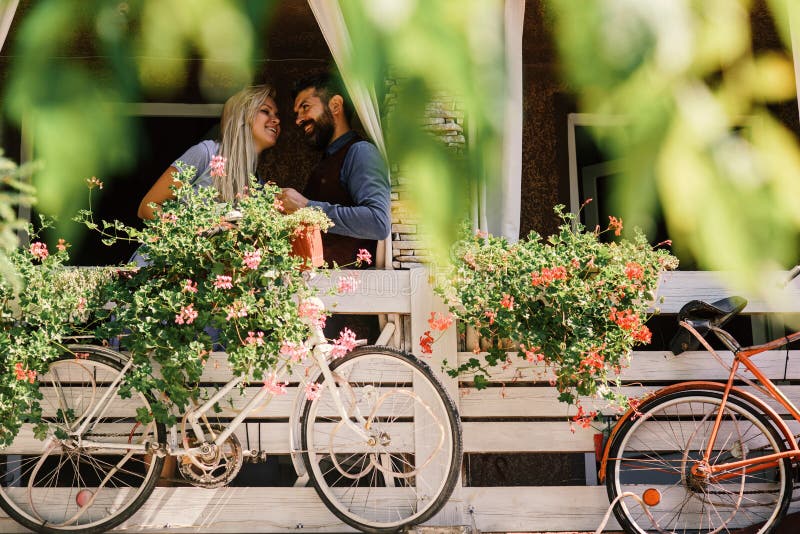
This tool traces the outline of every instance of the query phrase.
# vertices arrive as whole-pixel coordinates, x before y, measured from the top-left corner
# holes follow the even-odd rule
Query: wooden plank
[[[318,498],[313,488],[254,488],[244,487],[209,490],[182,487],[178,488],[157,488],[139,511],[116,530],[124,532],[160,533],[166,531],[182,533],[295,533],[299,531],[313,533],[342,533],[355,531],[341,523]],[[599,524],[609,504],[605,486],[564,486],[524,487],[462,487],[462,503],[465,513],[452,525],[470,525],[482,532],[572,531],[593,531]],[[0,511],[0,533],[28,532]],[[612,516],[605,531],[613,531],[620,528]],[[790,512],[800,511],[800,501],[791,504]],[[438,516],[428,523],[438,522]]]
[[[233,375],[225,352],[213,352],[208,356],[200,379],[200,383],[225,383],[231,379]],[[309,358],[306,364],[294,364],[290,373],[286,376],[282,375],[278,376],[280,381],[288,381],[292,383],[297,383],[308,379],[310,371],[314,369]],[[382,380],[389,381],[410,382],[410,375],[402,366],[387,364],[386,368],[381,369]],[[356,381],[371,379],[362,375],[356,375],[352,379]],[[154,365],[154,369],[158,369],[158,365]]]
[[[563,421],[543,422],[463,422],[464,453],[496,452],[494,453],[539,452],[589,452],[594,451],[593,435],[596,430],[574,427],[573,433],[566,417]]]
[[[479,532],[524,532],[534,530],[538,531],[595,530],[609,505],[605,487],[601,486],[552,486],[547,487],[466,487],[461,491],[466,506],[474,511],[467,525],[474,524]],[[620,529],[613,517],[606,530]]]
[[[631,355],[631,365],[624,369],[621,376],[622,380],[630,382],[641,381],[724,380],[728,379],[728,371],[717,362],[712,355],[703,351],[687,352],[675,357],[670,351],[634,351]],[[504,371],[501,366],[490,368],[492,375],[488,378],[494,382],[512,382],[536,380],[546,382],[550,375],[546,367],[541,364],[528,364],[514,353],[508,354],[514,364]],[[786,351],[767,351],[753,359],[769,379],[784,379],[787,355]],[[474,357],[483,359],[486,353],[458,352],[458,360],[461,364]],[[732,362],[732,353],[729,351],[718,351],[724,362]],[[788,351],[790,366],[793,359],[800,359],[800,351]],[[800,363],[792,367],[796,376],[800,377]],[[745,368],[743,375],[749,378],[754,378]],[[469,377],[461,379],[469,381]]]
[[[412,288],[410,284],[410,270],[342,270],[340,271],[329,271],[330,277],[323,273],[319,274],[310,282],[311,286],[319,289],[319,294],[329,311],[336,313],[361,313],[368,314],[391,313],[406,314],[411,313],[411,300]],[[332,295],[327,293],[334,292],[339,280],[347,276],[356,277],[360,282],[358,289],[351,293],[340,295]]]
[[[248,446],[248,433],[250,447],[266,450],[268,454],[286,454],[290,453],[289,438],[289,423],[281,422],[263,422],[259,423],[245,423],[251,426],[247,430],[244,424],[237,428],[234,433],[244,448]],[[31,425],[24,424],[12,445],[0,450],[0,455],[17,454],[32,454],[41,453],[47,443],[34,437]],[[414,428],[412,423],[392,423],[391,441],[390,445],[384,447],[387,452],[412,452],[414,445]],[[111,439],[111,442],[126,443],[128,434],[134,429],[135,423],[105,423],[97,431],[119,436],[119,439]],[[342,438],[337,450],[344,452],[367,451],[367,445],[346,441]],[[333,423],[321,425],[327,435],[331,434],[334,427]],[[258,430],[258,424],[263,425],[260,434]],[[260,435],[261,441],[257,443]]]
[[[288,386],[286,394],[269,398],[259,405],[253,413],[249,414],[248,419],[271,418],[287,418],[291,412],[293,404],[299,393],[304,391],[304,387]],[[244,390],[244,395],[239,394],[239,390],[235,389],[219,402],[220,412],[209,411],[208,417],[221,417],[232,418],[239,414],[248,402],[259,393],[261,387],[249,387]],[[136,408],[141,407],[142,403],[136,399],[129,399],[117,398],[109,407],[105,414],[105,418],[120,418],[125,417],[134,418],[136,414]],[[376,414],[380,417],[390,416],[401,417],[409,417],[413,415],[412,410],[405,404],[396,401],[383,403]],[[44,398],[41,402],[44,416],[53,416],[58,408],[56,391],[50,387],[40,387]],[[335,415],[333,407],[327,406],[321,410],[320,415],[330,417]],[[375,388],[381,394],[392,390],[391,386]],[[200,388],[209,396],[216,392],[216,388]],[[100,388],[95,391],[98,396],[104,395],[108,388]],[[66,394],[70,394],[70,387],[63,387]]]
[[[554,387],[516,387],[479,389],[462,387],[460,391],[460,415],[465,418],[553,417],[564,418],[574,416],[576,409],[557,400],[558,392]],[[588,410],[595,410],[612,416],[616,411],[614,407],[609,407],[606,400],[581,397],[581,404]],[[658,390],[661,386],[629,386],[618,389],[619,392],[633,398],[639,398],[644,395]],[[774,399],[765,398],[749,385],[743,389],[761,398],[781,415],[789,415],[788,411]],[[781,386],[781,389],[795,406],[800,406],[800,385]]]
[[[464,452],[589,452],[594,450],[592,434],[594,430],[577,428],[572,432],[566,416],[562,421],[535,422],[463,422]],[[288,434],[289,423],[279,422],[249,423],[250,447],[264,449],[270,454],[286,454],[290,453]],[[0,454],[23,454],[40,452],[44,446],[43,442],[34,438],[30,427],[25,425],[12,445],[2,450]],[[393,434],[391,451],[412,451],[413,444],[411,423],[395,423],[399,425],[407,425],[401,433]],[[132,429],[132,424],[124,423],[109,424],[109,431],[124,433]],[[234,432],[244,447],[248,446],[244,424]],[[261,443],[257,445],[258,424],[262,425]]]
[[[781,271],[766,273],[761,284],[765,292],[774,287],[773,298],[769,302],[761,295],[750,295],[729,289],[720,273],[700,271],[673,271],[662,274],[653,308],[659,309],[661,313],[677,313],[686,302],[697,299],[712,302],[738,293],[749,301],[743,313],[795,313],[800,311],[800,280],[796,279],[782,289],[781,284],[786,280],[787,272]]]

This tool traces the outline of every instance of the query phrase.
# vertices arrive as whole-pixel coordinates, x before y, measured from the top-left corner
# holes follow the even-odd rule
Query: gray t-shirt
[[[177,167],[179,162],[185,164],[194,166],[197,171],[194,179],[191,183],[195,188],[212,186],[212,179],[210,175],[210,164],[213,157],[218,153],[220,146],[218,142],[211,140],[205,140],[191,147],[182,155],[173,162],[172,166]]]
[[[210,174],[210,164],[211,160],[218,152],[220,145],[217,141],[205,140],[191,147],[171,164],[178,169],[178,163],[194,166],[197,171],[194,178],[191,183],[195,189],[202,187],[209,187],[214,186]],[[134,262],[139,267],[146,267],[149,263],[146,256],[137,249],[128,262]]]

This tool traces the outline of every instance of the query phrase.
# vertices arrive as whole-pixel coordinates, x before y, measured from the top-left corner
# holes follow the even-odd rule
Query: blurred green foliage
[[[443,258],[456,238],[461,221],[468,215],[469,192],[476,182],[498,178],[500,174],[505,86],[505,77],[502,2],[486,0],[464,2],[434,1],[349,0],[341,3],[354,51],[339,68],[344,75],[378,87],[382,86],[387,73],[395,81],[397,98],[386,114],[386,138],[389,161],[411,180],[411,199],[431,239],[431,249]],[[463,154],[445,148],[441,141],[426,133],[421,127],[426,109],[440,92],[455,97],[463,111],[470,128],[470,149]]]
[[[791,57],[781,51],[752,49],[750,0],[669,1],[665,2],[552,0],[549,5],[566,78],[579,95],[581,111],[623,118],[624,128],[596,129],[596,137],[613,159],[619,158],[622,168],[615,191],[617,206],[629,224],[648,225],[659,197],[676,251],[689,251],[705,269],[726,271],[731,282],[740,288],[758,291],[766,289],[761,272],[791,266],[798,258],[800,215],[796,200],[800,192],[800,154],[795,136],[771,115],[767,105],[796,97]],[[787,2],[773,2],[772,11],[778,29],[788,46]]]
[[[25,165],[21,168],[13,161],[3,156],[2,148],[0,150],[0,280],[12,280],[12,287],[17,288],[18,278],[9,258],[8,254],[18,246],[18,233],[26,228],[28,222],[20,219],[18,213],[18,209],[30,207],[35,201],[34,190],[27,180],[34,169],[34,164]]]
[[[688,250],[704,268],[731,271],[740,286],[759,286],[759,271],[787,266],[796,260],[800,211],[794,206],[800,194],[800,154],[795,137],[770,114],[769,105],[795,96],[792,63],[783,51],[753,51],[748,0],[682,0],[651,2],[636,0],[541,0],[547,4],[567,84],[579,95],[581,111],[623,118],[626,127],[596,131],[600,144],[623,165],[615,196],[627,224],[647,226],[659,198],[677,251]],[[185,82],[190,58],[201,60],[199,82],[209,99],[218,100],[252,80],[254,59],[263,53],[264,33],[274,2],[222,0],[42,0],[29,6],[13,44],[15,60],[3,102],[5,112],[17,122],[25,118],[45,169],[36,176],[41,210],[50,214],[73,210],[85,178],[112,174],[131,164],[132,123],[115,103],[140,100],[142,94],[162,95]],[[341,2],[354,52],[340,67],[346,77],[383,87],[386,77],[396,80],[397,99],[386,115],[385,131],[390,162],[411,181],[412,198],[433,239],[432,249],[443,254],[449,247],[476,183],[499,177],[505,72],[502,35],[503,5],[499,0],[450,1],[446,0],[349,0]],[[426,108],[440,91],[457,98],[468,124],[470,148],[462,153],[447,149],[421,128]],[[785,42],[789,37],[785,1],[767,0],[776,16],[775,24]]]
[[[143,93],[167,98],[185,85],[190,58],[200,58],[200,86],[209,100],[219,101],[251,82],[254,74],[254,58],[262,51],[258,31],[263,25],[274,2],[223,0],[193,0],[190,4],[176,0],[41,0],[30,5],[21,18],[14,42],[6,45],[13,58],[2,111],[17,124],[25,123],[25,132],[35,148],[35,158],[45,164],[33,179],[39,193],[38,210],[67,219],[84,203],[84,181],[92,176],[105,177],[132,167],[137,124],[120,103],[141,101]],[[67,233],[76,226],[64,225],[59,229],[63,237],[73,238]]]

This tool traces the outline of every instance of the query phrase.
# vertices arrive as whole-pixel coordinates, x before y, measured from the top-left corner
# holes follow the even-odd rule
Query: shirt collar
[[[357,132],[351,130],[344,134],[339,137],[326,147],[325,152],[325,156],[329,156],[333,154],[343,147],[347,143],[352,139],[357,136]]]

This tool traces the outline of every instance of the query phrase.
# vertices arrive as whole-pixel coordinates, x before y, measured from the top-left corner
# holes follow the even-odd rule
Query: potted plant
[[[95,326],[96,313],[103,305],[99,289],[111,279],[116,269],[89,269],[65,267],[68,244],[60,239],[52,251],[29,227],[28,234],[32,242],[28,247],[14,250],[7,255],[16,275],[0,277],[0,350],[5,364],[0,375],[0,447],[10,444],[24,423],[39,423],[41,414],[38,376],[46,371],[48,364],[66,350],[66,339],[71,335],[91,333]],[[33,433],[43,439],[47,425],[36,425]],[[42,230],[49,226],[48,221],[42,220]]]
[[[473,375],[476,388],[485,387],[492,367],[500,365],[529,368],[556,387],[561,401],[578,406],[574,422],[587,426],[596,414],[586,413],[580,403],[581,396],[598,397],[623,406],[628,400],[615,392],[621,369],[628,365],[633,345],[650,343],[651,334],[645,323],[652,305],[660,273],[677,267],[677,260],[666,249],[651,246],[637,229],[630,239],[608,239],[620,236],[623,222],[611,216],[607,229],[587,230],[572,213],[564,213],[562,205],[554,208],[562,221],[558,232],[546,239],[534,232],[525,239],[513,244],[503,238],[471,233],[467,228],[453,250],[452,264],[437,289],[446,301],[453,316],[461,321],[462,327],[473,327],[485,342],[485,358],[474,357],[463,363],[446,367],[452,376]],[[431,316],[431,331],[446,329],[452,321],[449,317]],[[420,340],[425,351],[435,339],[429,330]]]
[[[309,323],[324,323],[324,312],[306,300],[314,293],[306,284],[304,271],[315,265],[313,258],[296,256],[298,239],[304,239],[309,229],[326,230],[332,224],[320,209],[305,208],[288,215],[283,214],[277,197],[280,188],[251,181],[247,193],[234,204],[219,203],[214,188],[180,187],[194,176],[195,168],[181,165],[174,188],[175,199],[163,203],[156,219],[145,221],[142,230],[116,222],[96,224],[90,211],[83,211],[78,219],[102,233],[108,245],[122,239],[140,243],[139,253],[146,259],[146,267],[125,270],[102,287],[102,299],[117,303],[96,330],[98,339],[119,339],[134,359],[134,369],[122,389],[123,396],[132,390],[164,392],[152,407],[153,414],[139,414],[138,420],[174,423],[172,404],[182,411],[202,394],[198,382],[210,351],[224,350],[233,374],[253,377],[278,391],[282,388],[275,381],[275,369],[279,362],[295,363],[305,358],[304,344],[310,333]],[[313,251],[311,246],[300,246],[305,252]]]

